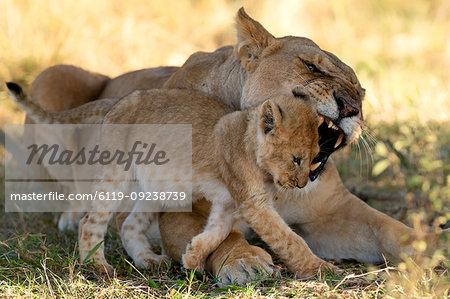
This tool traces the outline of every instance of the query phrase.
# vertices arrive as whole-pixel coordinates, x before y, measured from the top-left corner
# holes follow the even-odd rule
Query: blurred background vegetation
[[[54,64],[72,64],[113,77],[130,70],[163,65],[180,65],[195,51],[212,51],[221,46],[235,43],[234,16],[239,7],[244,6],[249,14],[276,36],[292,35],[305,36],[313,40],[322,48],[334,53],[354,69],[367,93],[363,106],[366,123],[364,138],[359,144],[334,155],[347,186],[367,199],[370,204],[411,225],[416,224],[417,215],[421,215],[419,223],[436,224],[450,219],[450,0],[375,0],[371,1],[345,0],[326,1],[310,0],[257,1],[215,0],[168,1],[162,0],[44,0],[1,0],[0,8],[0,125],[23,122],[23,114],[8,97],[3,81],[16,81],[28,88],[39,72]]]
[[[364,104],[364,113],[367,127],[365,137],[354,149],[335,155],[346,183],[351,189],[395,190],[398,197],[406,199],[398,208],[424,208],[430,221],[438,215],[448,216],[450,192],[450,93],[450,0],[422,0],[411,2],[407,0],[383,0],[365,1],[349,0],[327,1],[238,1],[226,0],[208,1],[122,0],[73,0],[2,0],[0,6],[0,81],[16,81],[28,88],[39,72],[52,65],[60,63],[72,64],[113,77],[131,70],[162,65],[180,65],[195,51],[212,51],[221,46],[235,43],[234,15],[239,7],[244,6],[250,15],[260,22],[275,36],[294,35],[309,37],[321,47],[334,53],[355,70],[367,92]],[[0,89],[0,124],[22,122],[23,114],[9,99],[2,82]]]

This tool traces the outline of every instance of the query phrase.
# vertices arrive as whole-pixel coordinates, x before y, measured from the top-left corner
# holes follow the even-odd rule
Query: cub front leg
[[[328,263],[314,255],[304,240],[300,236],[293,232],[276,211],[273,207],[267,195],[262,195],[245,201],[241,205],[241,213],[250,226],[280,257],[290,270],[294,272],[301,278],[305,278],[313,276],[321,269],[339,270],[333,265]]]
[[[225,187],[219,188],[218,189],[223,191],[219,194],[215,194],[214,202],[212,204],[207,224],[202,233],[199,234],[192,239],[187,245],[185,254],[182,257],[182,262],[184,267],[190,269],[196,269],[201,272],[204,271],[206,259],[226,238],[229,234],[232,228],[233,222],[234,203],[228,191]]]

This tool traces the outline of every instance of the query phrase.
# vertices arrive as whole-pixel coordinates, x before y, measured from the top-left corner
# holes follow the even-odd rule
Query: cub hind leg
[[[83,212],[64,212],[59,216],[58,223],[58,230],[61,231],[71,231],[76,232],[77,229],[80,221],[84,214]]]
[[[111,275],[113,272],[113,267],[107,263],[104,254],[104,240],[107,230],[109,221],[112,215],[112,212],[94,212],[86,213],[84,217],[81,220],[79,226],[79,248],[80,262],[83,263],[88,257],[92,250],[99,245],[99,247],[92,254],[89,258],[96,262],[95,267],[101,273],[106,273]]]
[[[153,221],[158,221],[159,213],[151,212],[137,212],[140,210],[139,205],[135,205],[132,212],[128,214],[123,224],[119,225],[120,234],[123,246],[138,268],[148,268],[155,264],[158,265],[164,262],[168,262],[169,258],[164,255],[160,255],[156,254],[152,251],[151,246],[147,238],[146,233]]]

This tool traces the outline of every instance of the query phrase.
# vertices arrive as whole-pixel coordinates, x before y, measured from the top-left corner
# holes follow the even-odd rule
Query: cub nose
[[[300,189],[304,188],[306,185],[306,183],[302,183],[302,184],[297,183],[296,187]]]
[[[297,180],[297,182],[296,187],[300,189],[305,187],[307,185],[308,181],[308,176],[305,178],[301,178]]]
[[[334,92],[334,97],[338,106],[340,119],[341,118],[354,116],[359,114],[359,109],[351,105],[348,100],[343,97],[335,95],[337,94],[335,93]]]

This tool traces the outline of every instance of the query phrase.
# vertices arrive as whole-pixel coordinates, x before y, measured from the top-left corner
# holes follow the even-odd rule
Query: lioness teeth
[[[320,115],[319,116],[319,121],[318,126],[320,126],[324,121],[324,117]]]
[[[332,121],[330,120],[328,123],[328,128],[330,128],[334,125]]]
[[[344,134],[343,132],[340,132],[340,134],[334,146],[334,148],[336,148],[341,144],[342,140],[343,140]]]
[[[333,123],[332,129],[337,130],[339,130],[339,128],[335,125]]]
[[[310,170],[313,171],[315,170],[320,166],[321,162],[316,162],[318,163],[313,164],[310,166]]]

